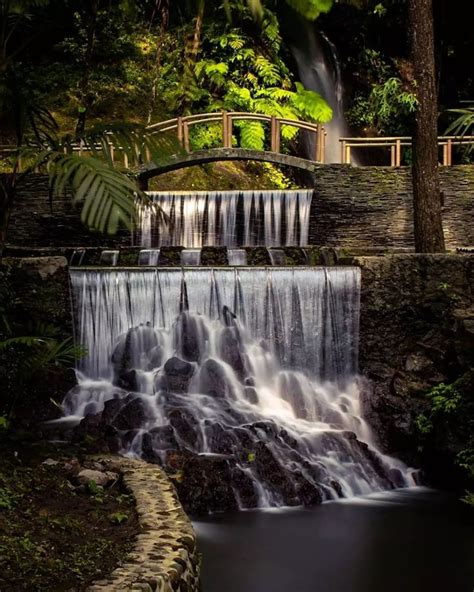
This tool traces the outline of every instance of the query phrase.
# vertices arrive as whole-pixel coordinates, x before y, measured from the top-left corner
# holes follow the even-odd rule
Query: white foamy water
[[[143,247],[174,246],[179,245],[189,248],[199,248],[203,246],[221,246],[233,247],[245,245],[250,246],[304,246],[308,244],[309,217],[313,190],[292,190],[218,191],[210,192],[149,192],[151,199],[169,218],[170,224],[163,224],[153,209],[146,206],[141,208],[139,214],[140,242]]]
[[[187,450],[195,454],[224,455],[232,467],[232,487],[240,507],[279,506],[303,502],[316,491],[324,499],[364,494],[414,484],[409,471],[401,462],[377,452],[369,427],[361,416],[357,375],[358,355],[360,275],[359,268],[294,268],[175,269],[109,270],[75,270],[71,272],[77,322],[77,336],[90,353],[79,366],[79,385],[66,397],[65,412],[74,416],[100,412],[108,400],[126,397],[131,390],[140,401],[143,417],[139,430],[120,430],[123,453],[149,457],[150,451],[163,463],[171,450]]]

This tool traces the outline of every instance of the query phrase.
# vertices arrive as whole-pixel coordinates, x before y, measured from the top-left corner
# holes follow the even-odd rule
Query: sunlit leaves
[[[292,102],[302,116],[311,120],[325,123],[331,120],[333,114],[331,108],[319,94],[313,91],[305,89],[301,83],[296,83],[296,87],[297,91]]]
[[[334,0],[286,0],[289,5],[308,20],[314,20],[322,13],[327,13],[331,8]]]
[[[264,151],[265,143],[265,130],[263,124],[256,121],[244,121],[240,122],[236,122],[236,126],[240,128],[240,146],[245,149]]]

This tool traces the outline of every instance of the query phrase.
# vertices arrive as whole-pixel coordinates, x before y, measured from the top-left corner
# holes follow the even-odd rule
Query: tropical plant
[[[0,177],[0,250],[5,243],[10,214],[16,196],[17,188],[25,177],[38,170],[45,172],[49,176],[50,198],[70,190],[73,201],[82,206],[82,221],[91,228],[110,234],[116,233],[120,225],[131,229],[136,219],[138,203],[149,203],[148,197],[137,185],[127,170],[114,159],[117,152],[127,159],[128,167],[132,168],[149,159],[156,159],[179,150],[176,138],[162,134],[153,134],[140,124],[101,124],[91,128],[79,136],[60,133],[59,128],[51,114],[44,108],[30,103],[27,97],[17,91],[11,95],[16,98],[11,107],[16,125],[17,149],[9,158],[10,172]]]
[[[241,2],[238,8],[234,5],[234,19],[230,22],[204,24],[202,43],[196,60],[186,66],[188,74],[182,78],[188,85],[171,85],[163,86],[162,96],[168,103],[170,111],[183,112],[184,106],[191,111],[237,111],[252,112],[289,119],[304,119],[317,122],[328,122],[332,116],[332,111],[319,94],[308,90],[294,80],[282,56],[282,40],[276,15],[266,8],[262,9],[262,18],[258,26],[258,42],[255,37],[255,24],[247,7]],[[245,148],[263,149],[265,134],[264,124],[254,121],[236,121],[233,142]],[[206,148],[215,146],[220,142],[221,132],[219,125],[202,127],[194,126],[190,140],[195,148]],[[297,134],[297,129],[291,126],[282,126],[282,136],[284,143],[293,140]],[[186,63],[186,58],[176,48],[172,59]],[[188,75],[191,67],[193,76]]]
[[[0,413],[3,417],[11,416],[18,399],[28,393],[32,384],[37,378],[41,372],[57,367],[73,367],[76,361],[86,353],[83,348],[74,344],[72,339],[61,336],[59,328],[52,324],[40,321],[32,322],[25,320],[26,316],[12,284],[11,276],[12,272],[10,266],[3,264],[0,270],[0,366],[2,373],[2,403],[0,407]]]
[[[448,110],[448,113],[452,113],[457,115],[456,119],[450,124],[446,130],[446,135],[452,135],[461,137],[474,134],[474,106],[460,109],[454,109]],[[466,153],[470,154],[474,147],[473,143],[466,146]]]

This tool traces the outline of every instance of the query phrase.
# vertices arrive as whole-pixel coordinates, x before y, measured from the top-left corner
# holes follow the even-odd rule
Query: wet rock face
[[[363,401],[364,415],[374,430],[383,450],[400,458],[413,465],[421,465],[426,469],[428,478],[443,484],[442,470],[449,474],[445,462],[439,470],[426,458],[435,455],[434,445],[440,458],[450,456],[452,466],[455,455],[451,453],[453,435],[445,431],[436,444],[426,445],[422,456],[418,452],[422,445],[416,425],[419,414],[429,413],[430,403],[425,394],[440,383],[451,384],[465,375],[474,364],[474,333],[470,330],[474,317],[472,302],[474,291],[474,257],[467,255],[395,255],[383,257],[364,257],[356,259],[362,270],[360,357],[361,370],[371,381],[363,387]]]
[[[185,360],[193,362],[199,362],[203,356],[206,350],[206,343],[209,338],[208,330],[203,319],[196,315],[191,315],[187,312],[182,312],[179,317],[175,325],[175,338],[174,340],[177,353]]]
[[[231,399],[235,397],[233,386],[224,366],[216,360],[212,359],[207,359],[201,367],[199,378],[200,392],[216,398],[227,398]]]
[[[164,379],[162,383],[162,388],[171,392],[179,393],[183,393],[187,392],[190,381],[194,373],[195,369],[194,365],[177,357],[172,357],[164,364]]]

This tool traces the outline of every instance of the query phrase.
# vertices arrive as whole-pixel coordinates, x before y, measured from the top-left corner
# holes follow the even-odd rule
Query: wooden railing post
[[[189,130],[189,125],[188,123],[185,119],[183,122],[183,143],[184,149],[186,152],[190,152]]]
[[[396,163],[396,156],[395,145],[391,145],[393,146],[390,146],[391,164],[391,167],[394,167]]]
[[[442,144],[443,154],[443,163],[442,161],[443,166],[448,166],[448,161],[447,148],[447,144]]]
[[[180,115],[177,119],[177,136],[180,143],[183,147],[183,121],[181,116]]]
[[[318,123],[317,128],[318,129],[314,132],[315,134],[315,162],[321,163],[321,160],[322,145],[321,138],[321,130],[322,126]]]
[[[448,166],[452,166],[452,139],[448,138],[447,143],[447,147],[446,145],[447,151],[447,160]]]
[[[227,143],[229,148],[233,147],[232,146],[233,125],[233,120],[232,116],[228,115],[227,116]]]
[[[342,164],[346,164],[346,143],[343,139],[341,142],[341,162]]]
[[[222,113],[222,133],[223,147],[225,148],[229,148],[228,143],[228,116],[227,114],[224,110]]]
[[[396,150],[395,165],[396,167],[400,167],[401,165],[401,143],[400,139],[397,139],[396,142]]]
[[[275,116],[271,116],[271,151],[276,153],[280,153],[280,122]]]
[[[325,156],[326,140],[326,136],[327,134],[323,126],[321,126],[321,137],[320,141],[321,145],[321,164],[325,164]]]
[[[350,145],[346,145],[345,163],[350,164],[351,164],[351,147]]]

